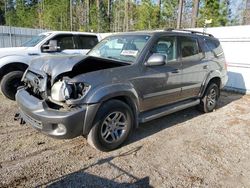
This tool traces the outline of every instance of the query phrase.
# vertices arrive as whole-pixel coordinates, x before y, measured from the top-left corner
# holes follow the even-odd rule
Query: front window
[[[41,34],[32,38],[29,40],[25,42],[20,46],[22,47],[33,47],[35,46],[43,40],[48,36],[51,34],[49,33],[45,34]]]
[[[176,37],[172,37],[171,36],[167,37],[164,37],[160,38],[157,42],[153,47],[152,52],[155,53],[165,55],[168,61],[175,60],[177,59],[177,42]]]
[[[118,35],[116,36],[112,36],[107,38],[103,40],[87,54],[95,57],[99,57],[128,62],[134,63],[136,59],[145,46],[150,37],[151,36],[145,35]]]

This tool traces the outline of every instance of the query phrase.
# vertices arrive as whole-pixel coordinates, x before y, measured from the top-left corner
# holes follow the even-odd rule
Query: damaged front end
[[[20,124],[28,124],[48,135],[59,138],[73,138],[83,134],[83,128],[86,112],[88,108],[86,104],[72,104],[73,100],[82,99],[86,95],[90,88],[90,84],[84,83],[72,82],[70,77],[62,71],[59,73],[58,68],[56,73],[61,75],[54,76],[57,75],[51,71],[53,66],[50,66],[45,72],[43,64],[38,68],[37,64],[29,67],[24,74],[22,80],[25,85],[18,89],[16,96],[16,100],[19,107],[19,112],[15,115],[14,119],[20,121]],[[74,62],[66,69],[66,73],[69,72],[70,68],[74,67]]]
[[[49,102],[55,103],[57,105],[64,107],[71,107],[73,102],[69,102],[72,100],[81,99],[87,94],[91,87],[89,84],[80,82],[72,82],[70,78],[68,77],[63,77],[59,79],[53,84],[51,84],[51,78],[50,76],[46,74],[28,69],[24,75],[23,79],[22,79],[25,84],[25,89],[32,95],[33,95],[38,98],[46,101]]]
[[[59,105],[63,105],[65,104],[69,106],[73,105],[72,102],[72,100],[80,100],[84,98],[90,89],[91,87],[89,84],[85,83],[70,82],[70,81],[66,79],[63,79],[58,81],[52,86],[51,91],[51,96],[48,97],[49,100]]]
[[[83,57],[81,60],[77,59],[70,64],[64,65],[61,58],[57,58],[58,64],[46,62],[45,64],[30,66],[23,75],[22,81],[24,82],[24,86],[17,91],[16,98],[19,108],[18,114],[16,114],[15,119],[20,121],[21,124],[27,123],[48,135],[59,138],[72,138],[87,133],[88,128],[85,128],[91,126],[93,120],[93,116],[99,107],[100,103],[88,104],[84,103],[84,99],[91,89],[91,84],[84,81],[86,79],[76,79],[76,76],[86,73],[127,65],[122,63],[106,60],[96,59],[91,57],[87,58]],[[61,66],[67,67],[64,70]]]
[[[19,108],[19,112],[15,116],[15,120],[19,120],[21,125],[26,123],[43,132],[51,136],[59,138],[73,138],[83,134],[83,128],[85,116],[87,109],[87,105],[82,104],[80,105],[76,105],[68,104],[67,101],[76,99],[84,97],[89,90],[90,86],[86,84],[82,83],[72,83],[68,77],[63,77],[55,82],[54,84],[51,84],[51,76],[41,71],[36,70],[29,68],[25,73],[22,79],[24,83],[23,87],[19,89],[16,95],[16,100],[18,104]]]
[[[24,74],[22,80],[25,85],[25,89],[32,95],[36,97],[49,103],[52,103],[60,106],[63,108],[70,108],[78,105],[91,89],[91,84],[84,81],[80,81],[73,79],[77,76],[87,73],[94,72],[101,70],[113,68],[122,66],[129,65],[128,63],[105,59],[98,58],[89,56],[89,57],[86,56],[81,59],[75,57],[73,58],[70,57],[66,59],[58,58],[54,58],[44,62],[44,64],[39,65],[34,62],[27,70]]]

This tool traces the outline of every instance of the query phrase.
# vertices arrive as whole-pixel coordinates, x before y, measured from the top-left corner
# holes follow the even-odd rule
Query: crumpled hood
[[[52,85],[54,81],[59,75],[63,74],[68,76],[72,78],[80,74],[91,73],[89,72],[99,71],[105,69],[113,68],[122,66],[129,65],[128,63],[122,62],[115,60],[108,59],[90,56],[84,55],[86,56],[80,55],[48,55],[50,56],[45,56],[38,58],[33,59],[29,67],[30,70],[39,71],[42,75],[42,72],[47,74],[51,76],[51,83]]]
[[[14,55],[22,55],[22,56],[27,54],[27,47],[13,47],[11,48],[0,48],[0,58],[7,56]]]
[[[31,69],[39,70],[40,71],[45,72],[49,75],[50,75],[52,80],[54,80],[55,77],[62,73],[68,72],[71,71],[75,64],[76,64],[86,58],[88,56],[78,55],[80,54],[76,55],[49,55],[37,58],[36,58],[31,61],[30,68]]]

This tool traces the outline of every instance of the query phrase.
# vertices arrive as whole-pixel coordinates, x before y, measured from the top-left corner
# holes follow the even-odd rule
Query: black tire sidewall
[[[95,147],[102,151],[110,151],[115,149],[119,147],[129,136],[131,132],[133,123],[133,114],[131,110],[128,105],[121,101],[117,100],[110,100],[103,104],[98,111],[94,121],[94,125],[91,132],[92,132],[93,143]],[[103,140],[101,136],[101,128],[102,124],[105,119],[110,113],[114,112],[117,111],[124,113],[127,119],[128,123],[128,125],[127,130],[124,136],[119,142],[115,143],[108,143]]]
[[[15,71],[11,72],[7,74],[2,78],[1,83],[1,91],[4,95],[5,96],[10,99],[13,100],[15,100],[15,95],[17,90],[16,89],[13,84],[14,81],[16,80],[20,80],[20,84],[21,83],[21,79],[23,75],[24,72],[20,71]]]
[[[218,99],[219,97],[219,89],[217,85],[218,84],[213,83],[209,85],[206,91],[206,93],[203,99],[204,111],[207,112],[211,112],[216,108]],[[212,89],[215,89],[216,93],[216,97],[215,106],[212,108],[211,109],[208,105],[208,96],[210,92]]]

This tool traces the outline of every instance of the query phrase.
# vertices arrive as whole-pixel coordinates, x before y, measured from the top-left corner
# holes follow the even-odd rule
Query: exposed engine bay
[[[87,94],[91,87],[88,83],[76,82],[72,82],[72,78],[78,75],[95,71],[129,65],[128,63],[107,59],[89,56],[78,62],[72,65],[72,69],[70,71],[62,72],[52,79],[53,75],[45,72],[45,71],[33,69],[32,65],[25,73],[22,80],[24,82],[26,89],[30,94],[35,96],[40,99],[46,100],[61,106],[65,106],[65,102],[70,99],[71,100],[81,99]]]

